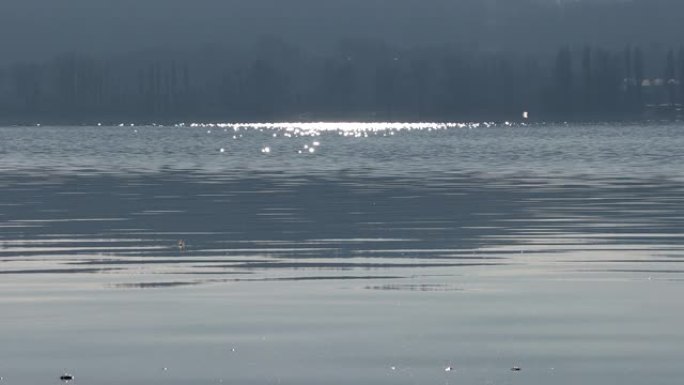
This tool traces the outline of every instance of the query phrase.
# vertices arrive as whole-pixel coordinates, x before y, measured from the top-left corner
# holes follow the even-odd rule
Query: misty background
[[[379,119],[504,118],[517,115],[528,108],[543,116],[569,116],[640,115],[644,105],[681,104],[684,55],[680,51],[684,34],[684,1],[670,0],[179,0],[2,0],[0,11],[0,120],[25,121],[30,118],[77,122],[123,118],[157,120],[197,119],[283,119],[348,118]],[[641,90],[644,78],[661,89]],[[609,99],[606,106],[582,106]]]
[[[326,50],[335,41],[347,38],[369,38],[406,46],[444,43],[465,44],[487,49],[517,49],[531,51],[554,49],[559,44],[635,45],[664,45],[679,44],[684,28],[680,17],[684,10],[684,2],[673,0],[368,0],[53,0],[3,0],[0,6],[0,50],[3,62],[44,58],[66,50],[101,54],[124,53],[142,49],[169,48],[184,50],[208,44],[247,45],[255,42],[262,35],[274,35],[314,50]]]

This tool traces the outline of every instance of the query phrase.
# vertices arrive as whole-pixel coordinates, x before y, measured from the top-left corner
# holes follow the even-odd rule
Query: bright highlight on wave
[[[284,136],[316,136],[323,132],[338,132],[342,135],[358,136],[359,134],[368,133],[387,132],[391,134],[397,131],[431,131],[453,129],[468,129],[487,128],[497,126],[513,126],[512,122],[496,123],[492,122],[448,123],[420,122],[416,123],[386,122],[294,122],[286,123],[205,123],[177,124],[176,127],[211,128],[220,128],[237,131],[244,130],[271,130],[282,131]]]

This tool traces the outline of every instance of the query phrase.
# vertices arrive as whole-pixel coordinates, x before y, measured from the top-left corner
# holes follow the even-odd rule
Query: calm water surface
[[[671,384],[680,382],[684,372],[684,307],[684,124],[619,125],[451,126],[314,125],[159,127],[0,127],[0,384],[58,384],[60,373],[75,374],[74,384],[600,384]]]

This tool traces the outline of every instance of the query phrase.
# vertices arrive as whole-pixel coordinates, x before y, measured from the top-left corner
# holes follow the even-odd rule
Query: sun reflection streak
[[[285,137],[298,136],[318,136],[325,132],[337,132],[343,136],[351,136],[360,137],[383,132],[393,134],[398,131],[435,131],[453,129],[468,129],[487,128],[499,125],[493,122],[463,122],[459,123],[451,122],[353,122],[275,122],[272,123],[181,123],[174,126],[178,127],[206,128],[222,128],[226,131],[231,129],[235,132],[243,130],[272,131],[282,131]],[[507,121],[506,126],[513,125]]]

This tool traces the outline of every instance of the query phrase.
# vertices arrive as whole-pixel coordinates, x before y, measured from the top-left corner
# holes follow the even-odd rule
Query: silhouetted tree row
[[[647,55],[641,47],[626,47],[622,50],[608,50],[596,47],[563,47],[554,55],[542,56],[449,47],[427,47],[411,49],[398,49],[378,42],[358,40],[343,41],[328,55],[312,55],[276,39],[267,39],[248,52],[213,48],[201,54],[145,54],[106,59],[66,53],[44,63],[18,63],[0,69],[0,121],[25,123],[40,122],[84,123],[130,121],[145,122],[294,120],[518,120],[526,110],[535,118],[552,120],[638,118],[652,114],[676,115],[684,100],[684,49],[649,50]]]
[[[553,70],[552,82],[546,90],[546,111],[549,116],[569,117],[577,119],[590,118],[630,116],[639,117],[646,113],[654,114],[659,113],[663,116],[681,116],[681,108],[684,103],[684,47],[679,49],[678,54],[672,48],[666,51],[663,58],[653,57],[647,60],[642,49],[638,47],[626,47],[621,53],[586,46],[579,52],[574,52],[569,48],[562,48],[557,54]]]

